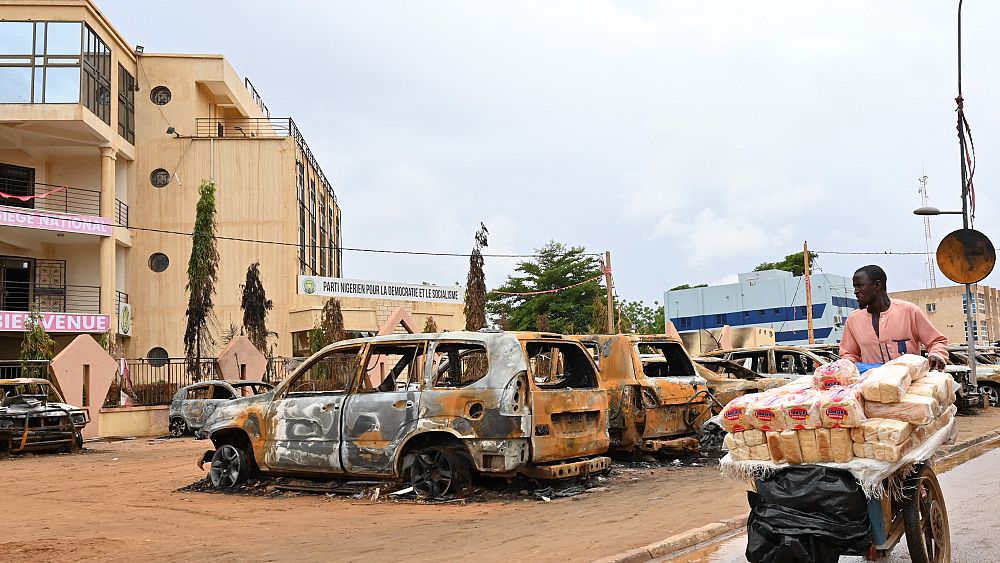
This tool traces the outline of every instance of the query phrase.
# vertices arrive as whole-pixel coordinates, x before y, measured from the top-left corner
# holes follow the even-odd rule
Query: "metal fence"
[[[8,281],[0,283],[0,310],[11,311],[27,311],[34,307],[43,312],[64,312],[90,314],[99,314],[101,288],[97,286],[67,285],[60,285],[25,282]]]
[[[139,405],[169,405],[174,394],[182,387],[201,381],[224,378],[217,370],[217,358],[201,358],[198,373],[188,372],[186,358],[141,358],[126,360],[128,366],[130,386],[126,384],[126,393]],[[280,358],[271,358],[264,374],[247,374],[247,379],[259,379],[274,384],[278,383],[288,375],[290,369],[298,365],[299,360]],[[118,406],[120,399],[119,381],[112,385],[105,401],[105,406]]]
[[[31,378],[36,378],[49,379],[48,366],[52,363],[48,360],[0,360],[0,379]]]
[[[291,118],[196,118],[196,136],[200,138],[282,138],[291,136],[294,125]]]

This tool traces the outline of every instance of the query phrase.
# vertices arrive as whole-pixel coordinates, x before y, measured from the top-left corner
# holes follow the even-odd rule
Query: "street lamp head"
[[[938,208],[934,207],[920,207],[913,211],[914,214],[920,216],[935,216],[941,214],[941,212]]]

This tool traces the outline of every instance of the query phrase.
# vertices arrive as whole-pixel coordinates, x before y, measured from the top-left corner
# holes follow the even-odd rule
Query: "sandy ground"
[[[721,479],[715,467],[664,467],[617,469],[613,483],[599,491],[548,502],[512,497],[480,502],[436,504],[360,500],[316,494],[285,494],[270,497],[177,491],[202,477],[194,462],[210,444],[191,440],[137,440],[109,443],[90,443],[86,453],[0,458],[0,483],[6,524],[0,538],[0,560],[66,561],[73,560],[190,560],[211,557],[218,560],[291,561],[319,560],[494,561],[569,561],[590,560],[654,542],[679,532],[745,512],[745,495],[740,485]],[[1000,427],[1000,409],[986,415],[960,419],[961,439]]]

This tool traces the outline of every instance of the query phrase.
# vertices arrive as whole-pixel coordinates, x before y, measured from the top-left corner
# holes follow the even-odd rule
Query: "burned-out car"
[[[272,390],[273,385],[262,381],[244,380],[235,381],[211,380],[196,383],[179,389],[172,398],[169,413],[169,430],[171,435],[177,437],[196,431],[202,427],[207,419],[219,405],[240,397],[252,396]]]
[[[389,335],[343,341],[327,347],[312,356],[272,391],[218,406],[199,433],[210,438],[216,449],[205,453],[199,465],[210,462],[209,477],[216,487],[231,487],[255,472],[322,478],[355,477],[408,480],[421,498],[442,498],[463,492],[476,474],[554,479],[598,473],[610,468],[610,459],[599,455],[608,449],[607,392],[599,387],[595,364],[580,343],[559,335],[539,333],[491,332],[453,332],[436,334]]]
[[[15,453],[42,451],[68,451],[81,447],[83,442],[82,430],[89,421],[88,411],[65,403],[58,390],[48,380],[32,378],[0,379],[0,452]]]
[[[704,353],[704,357],[718,357],[738,363],[751,370],[764,376],[784,377],[790,379],[803,375],[812,374],[818,366],[829,363],[825,352],[817,352],[804,347],[776,345],[751,348],[722,349]]]
[[[766,377],[745,367],[740,363],[715,357],[696,357],[692,359],[698,372],[707,382],[708,387],[717,402],[713,404],[713,411],[717,413],[723,406],[736,397],[765,390],[787,384],[790,380],[779,377]]]
[[[710,416],[710,401],[705,380],[699,376],[681,342],[664,335],[581,335],[572,337],[581,341],[597,361],[601,385],[609,392],[609,430],[612,450],[629,451],[641,450],[653,452],[665,449],[696,449],[698,445],[697,431],[702,421]]]

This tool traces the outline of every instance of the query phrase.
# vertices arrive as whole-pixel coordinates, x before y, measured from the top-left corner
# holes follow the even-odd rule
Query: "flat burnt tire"
[[[185,421],[181,418],[172,418],[169,423],[169,434],[173,437],[181,437],[188,433],[188,427]]]
[[[222,444],[213,455],[209,471],[209,477],[213,486],[217,488],[233,488],[247,481],[250,471],[250,464],[244,451],[231,444]]]

